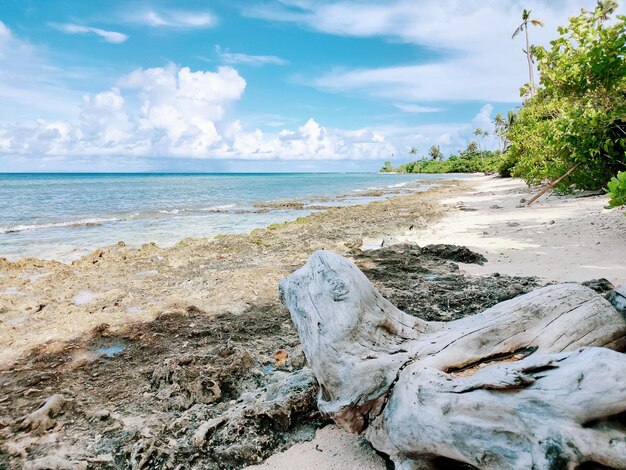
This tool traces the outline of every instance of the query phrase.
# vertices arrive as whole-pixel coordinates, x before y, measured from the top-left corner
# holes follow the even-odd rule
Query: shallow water
[[[89,303],[93,301],[97,298],[97,294],[94,293],[89,291],[85,291],[83,290],[73,297],[73,303],[76,305],[84,305]]]
[[[115,344],[99,348],[95,351],[96,355],[100,356],[113,357],[122,352],[127,348],[123,345],[119,344]]]
[[[424,182],[423,189],[431,179],[458,178],[458,175],[408,175],[361,173],[312,174],[0,174],[0,256],[14,259],[27,256],[65,261],[75,259],[100,247],[114,244],[121,240],[131,246],[139,246],[144,243],[155,242],[160,246],[170,246],[186,237],[209,237],[226,233],[242,233],[274,223],[280,223],[307,214],[312,210],[273,210],[261,213],[252,212],[259,204],[281,201],[296,201],[324,205],[342,205],[369,202],[368,190],[418,188],[413,182]],[[347,196],[336,202],[327,201],[341,195]]]

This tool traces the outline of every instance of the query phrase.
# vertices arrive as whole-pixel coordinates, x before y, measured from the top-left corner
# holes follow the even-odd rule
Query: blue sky
[[[531,30],[532,42],[545,44],[555,36],[556,27],[595,2],[562,0],[439,0],[391,0],[378,3],[366,0],[192,1],[80,1],[2,0],[0,10],[0,171],[373,171],[388,159],[398,163],[409,160],[408,149],[414,145],[423,155],[432,144],[440,145],[446,154],[465,148],[477,126],[490,130],[493,116],[519,105],[518,89],[527,78],[521,38],[510,40],[523,8],[530,8],[547,26]],[[484,145],[496,148],[496,139],[488,138]]]

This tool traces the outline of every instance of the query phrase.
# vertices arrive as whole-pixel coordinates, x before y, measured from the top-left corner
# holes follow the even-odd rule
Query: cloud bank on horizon
[[[521,41],[510,40],[523,8],[530,8],[547,26],[530,32],[534,43],[546,43],[555,36],[555,29],[583,7],[592,8],[593,1],[548,1],[446,0],[441,2],[394,0],[386,3],[358,0],[323,1],[287,0],[207,7],[195,0],[178,3],[176,11],[157,2],[139,5],[119,1],[106,6],[86,5],[70,10],[41,6],[37,9],[0,6],[0,91],[4,112],[0,116],[0,171],[82,171],[91,168],[114,171],[127,168],[146,170],[175,168],[175,160],[187,160],[189,169],[211,169],[211,162],[248,161],[251,171],[271,170],[273,161],[293,162],[289,169],[377,169],[383,160],[406,161],[412,145],[425,154],[430,145],[440,145],[447,154],[463,148],[472,140],[475,127],[491,130],[493,115],[519,105],[519,87],[527,79]]]

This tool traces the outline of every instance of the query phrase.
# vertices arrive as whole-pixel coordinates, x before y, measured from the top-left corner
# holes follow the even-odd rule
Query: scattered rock
[[[28,430],[36,434],[42,434],[48,430],[55,426],[56,422],[54,418],[60,414],[67,401],[63,395],[59,394],[56,394],[49,397],[41,407],[35,411],[23,417],[19,421],[19,429],[24,430]]]
[[[462,205],[458,205],[457,208],[462,211],[478,211],[478,209]]]
[[[620,312],[624,314],[626,319],[626,284],[620,286],[609,292],[606,296],[607,300]]]
[[[289,358],[287,359],[286,366],[291,369],[296,370],[306,367],[306,358],[304,354],[302,346],[298,345],[289,355]]]
[[[316,381],[310,369],[303,369],[291,374],[286,374],[264,389],[259,389],[243,394],[236,405],[224,416],[205,424],[205,428],[196,430],[192,436],[192,441],[197,445],[205,441],[204,450],[218,462],[229,462],[228,468],[237,468],[247,463],[258,462],[270,456],[276,448],[281,446],[281,441],[291,438],[285,433],[299,422],[316,414]],[[241,438],[242,434],[246,436],[245,440]]]
[[[598,196],[606,194],[604,190],[582,190],[577,192],[574,196],[576,198],[582,198]]]
[[[416,245],[400,244],[374,251],[357,252],[353,254],[354,261],[375,286],[391,302],[407,313],[428,320],[448,321],[479,312],[500,302],[530,291],[545,284],[533,277],[512,277],[500,274],[492,276],[470,276],[460,273],[457,263],[451,263],[450,258],[464,263],[484,259],[481,255],[466,248],[452,245],[432,245],[422,248]]]
[[[382,248],[386,246],[389,246],[394,245],[399,243],[399,240],[396,238],[391,236],[387,236],[383,238],[380,247]]]
[[[25,462],[22,470],[86,470],[89,464],[85,461],[72,461],[56,456],[48,456]]]
[[[162,401],[166,409],[179,410],[185,410],[197,403],[209,404],[218,400],[223,396],[218,380],[211,378],[211,370],[198,364],[192,356],[168,358],[152,372],[152,383],[153,389],[157,390],[157,398]],[[246,358],[246,362],[250,362],[249,353]],[[243,354],[247,354],[244,350]]]
[[[105,408],[104,409],[100,409],[96,411],[93,415],[96,419],[103,420],[108,420],[111,414],[111,411]]]
[[[213,432],[217,427],[221,425],[228,419],[224,416],[219,416],[221,417],[214,418],[201,424],[197,429],[192,436],[191,441],[195,447],[203,447],[206,441],[208,433]]]
[[[609,292],[615,288],[608,280],[603,278],[594,279],[580,283],[583,285],[592,289],[600,294],[605,294]]]
[[[289,201],[284,202],[271,202],[255,204],[255,207],[266,210],[305,210],[305,204],[301,202]]]
[[[423,253],[431,255],[440,258],[463,263],[483,265],[488,260],[482,255],[472,251],[468,248],[464,246],[451,245],[447,244],[437,244],[425,246],[421,249]]]
[[[146,243],[141,246],[139,250],[139,251],[144,252],[148,252],[148,253],[157,251],[159,249],[158,245],[154,242],[149,242],[151,243]]]

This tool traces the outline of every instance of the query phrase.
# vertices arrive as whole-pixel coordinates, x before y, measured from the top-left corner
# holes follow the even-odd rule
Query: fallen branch
[[[576,164],[575,166],[571,168],[563,175],[546,186],[541,192],[536,195],[530,200],[528,201],[527,206],[530,206],[534,202],[564,179],[570,175],[578,168],[580,164]]]

